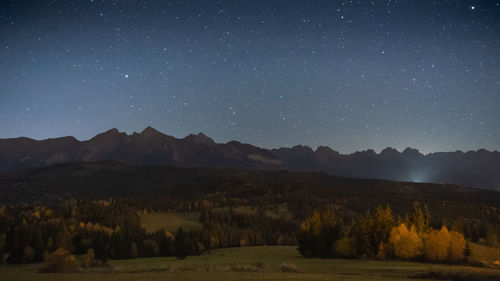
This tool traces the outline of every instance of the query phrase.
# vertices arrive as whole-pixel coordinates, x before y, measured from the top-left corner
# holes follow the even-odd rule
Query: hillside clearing
[[[202,228],[202,224],[199,222],[200,212],[152,212],[141,215],[141,225],[145,228],[147,232],[154,232],[162,228],[168,231],[173,232],[177,231],[178,228],[181,227],[185,230],[198,230]]]

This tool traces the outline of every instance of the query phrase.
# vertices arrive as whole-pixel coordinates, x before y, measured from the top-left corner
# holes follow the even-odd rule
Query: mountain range
[[[85,141],[80,141],[73,137],[65,137],[42,140],[36,140],[24,137],[5,139],[0,139],[0,171],[12,171],[43,167],[61,163],[113,160],[129,164],[144,165],[167,165],[183,167],[234,168],[239,169],[309,171],[320,171],[336,176],[360,178],[373,178],[397,181],[447,183],[465,186],[491,189],[500,191],[500,152],[496,151],[491,152],[483,149],[475,151],[438,152],[424,155],[415,149],[408,148],[401,152],[392,148],[386,148],[379,153],[369,150],[347,154],[342,154],[326,146],[321,146],[314,150],[307,146],[298,145],[290,148],[266,149],[234,141],[226,143],[217,143],[202,133],[189,135],[183,138],[175,138],[149,127],[139,133],[127,134],[114,129],[109,130]]]

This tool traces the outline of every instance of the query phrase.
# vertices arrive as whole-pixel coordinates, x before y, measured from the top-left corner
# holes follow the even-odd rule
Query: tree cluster
[[[214,207],[219,205],[209,201],[180,203],[175,208],[169,200],[163,206],[159,201],[131,200],[109,200],[94,201],[70,201],[52,207],[42,206],[0,206],[0,262],[23,263],[47,261],[48,265],[64,261],[62,269],[55,266],[48,266],[48,271],[60,271],[70,267],[67,261],[74,260],[78,267],[85,267],[109,259],[120,259],[163,256],[176,256],[182,259],[189,255],[196,255],[210,249],[226,247],[258,245],[296,245],[297,222],[285,217],[272,217],[265,214],[265,210],[255,206],[255,213],[242,214],[226,208]],[[183,211],[192,210],[201,210],[200,221],[204,227],[200,230],[187,231],[181,228],[172,232],[162,229],[149,233],[141,226],[140,215],[145,209],[152,206]]]
[[[286,218],[274,218],[265,215],[263,209],[257,208],[255,214],[244,214],[232,211],[232,208],[227,211],[215,211],[209,208],[202,211],[200,219],[203,225],[202,235],[204,246],[208,249],[241,246],[264,245],[296,245],[296,223]]]
[[[383,207],[379,206],[373,211],[367,211],[365,215],[349,224],[344,223],[341,216],[331,207],[321,212],[316,211],[301,223],[298,238],[298,249],[303,257],[337,257],[348,258],[365,257],[382,259],[395,258],[406,260],[416,260],[445,263],[455,263],[464,261],[466,257],[466,241],[462,233],[450,230],[445,226],[435,229],[430,224],[430,215],[426,208],[422,209],[416,206],[412,209],[411,213],[404,218],[394,219],[390,206]]]
[[[153,233],[147,233],[140,223],[137,209],[121,201],[111,200],[103,201],[79,201],[49,208],[45,206],[12,206],[0,208],[0,262],[19,263],[40,262],[54,253],[62,254],[67,252],[80,258],[91,253],[92,259],[104,261],[110,258],[115,259],[160,256],[182,256],[200,254],[203,250],[200,232],[186,232],[180,229],[174,235],[167,231],[161,229]]]

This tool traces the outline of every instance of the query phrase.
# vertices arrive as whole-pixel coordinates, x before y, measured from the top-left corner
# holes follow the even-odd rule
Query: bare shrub
[[[39,268],[38,272],[52,273],[59,272],[75,272],[79,270],[79,264],[76,259],[74,255],[73,255],[67,250],[61,247],[52,253],[47,254],[44,258],[45,264],[40,268]]]
[[[175,266],[171,266],[168,270],[171,272],[183,272],[192,271],[196,271],[196,269],[192,267],[188,266],[179,266],[173,265]]]
[[[243,265],[237,264],[235,265],[231,265],[231,271],[236,272],[255,272],[260,271],[257,267],[250,265]]]
[[[259,269],[264,269],[265,265],[264,267],[264,263],[260,262],[256,262],[252,265]]]
[[[263,267],[259,267],[255,265],[234,264],[230,265],[213,265],[207,268],[207,271],[212,272],[255,272],[262,271]]]
[[[299,269],[295,264],[291,263],[282,263],[280,266],[280,270],[283,272],[299,272]]]

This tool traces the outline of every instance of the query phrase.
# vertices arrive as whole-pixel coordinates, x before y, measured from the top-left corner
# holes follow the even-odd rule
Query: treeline
[[[275,218],[265,215],[264,211],[260,208],[256,208],[255,213],[245,214],[234,212],[232,208],[227,211],[215,211],[211,208],[202,210],[200,220],[203,225],[203,229],[202,233],[203,239],[203,243],[207,249],[241,246],[264,245],[296,245],[297,223],[286,218]]]
[[[87,255],[93,259],[100,260],[159,256],[178,256],[195,255],[203,252],[204,248],[201,242],[201,232],[186,232],[180,229],[173,234],[164,230],[160,230],[153,233],[147,233],[141,225],[137,209],[120,201],[112,200],[104,201],[81,201],[51,208],[40,206],[31,207],[23,206],[4,206],[0,208],[0,262],[17,263],[39,262],[60,248],[74,255]]]
[[[306,206],[314,206],[314,201],[309,202],[310,198],[303,196],[301,210],[295,210],[295,205],[262,200],[259,205],[245,205],[244,212],[240,206],[249,202],[222,200],[150,200],[126,200],[68,201],[56,206],[30,206],[24,205],[0,207],[0,262],[21,263],[48,261],[75,261],[82,266],[98,265],[109,259],[121,259],[163,256],[175,256],[182,258],[188,255],[196,255],[215,248],[258,245],[298,245],[300,253],[307,257],[342,257],[397,258],[409,260],[423,260],[441,262],[457,262],[464,259],[469,252],[467,240],[491,246],[499,246],[499,226],[462,219],[448,220],[441,218],[432,221],[428,209],[415,206],[407,216],[395,216],[389,207],[379,207],[362,215],[343,211],[342,206],[329,206],[320,212],[304,215],[304,210],[311,210]],[[200,213],[201,229],[186,231],[181,228],[171,231],[161,229],[149,234],[141,225],[140,216],[145,210],[196,211]]]
[[[382,259],[399,258],[397,259],[452,263],[463,262],[470,253],[469,245],[462,233],[448,229],[445,225],[434,229],[430,222],[430,215],[426,207],[422,209],[415,205],[411,212],[403,218],[394,218],[390,206],[383,207],[379,206],[373,211],[369,211],[358,219],[345,224],[334,207],[330,207],[321,212],[314,211],[313,215],[305,219],[301,224],[298,238],[299,252],[306,257],[332,257],[351,258],[364,257]]]
[[[83,266],[98,265],[109,259],[124,259],[144,257],[175,256],[182,258],[188,255],[197,255],[209,249],[227,247],[257,245],[296,245],[297,221],[286,218],[268,216],[263,209],[255,207],[255,213],[244,214],[233,211],[233,208],[221,208],[210,202],[181,204],[177,206],[182,211],[195,209],[200,211],[201,229],[186,231],[180,228],[172,232],[162,229],[149,233],[141,226],[140,215],[144,210],[139,208],[144,207],[144,201],[118,200],[109,199],[97,201],[70,201],[58,206],[0,206],[0,263],[21,263],[57,261],[75,265],[73,260]]]

